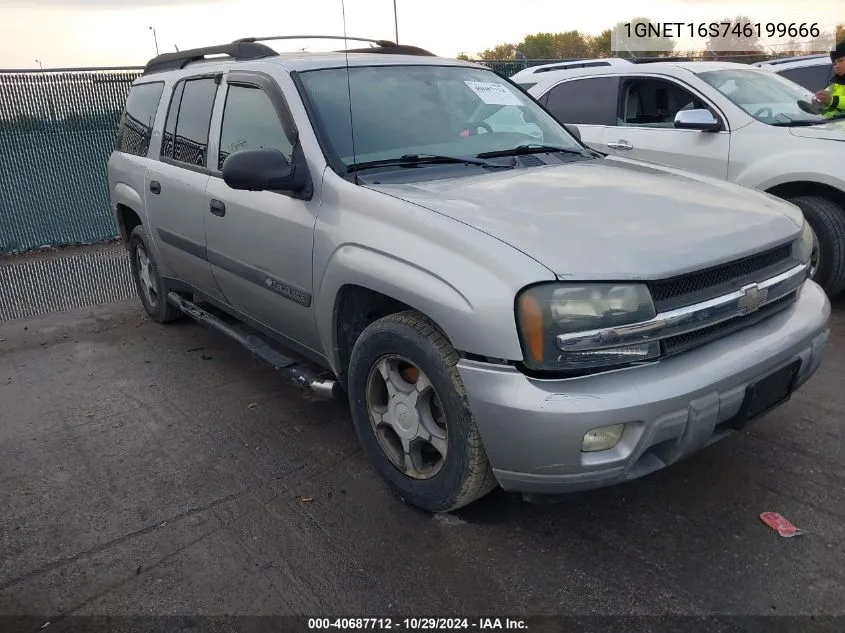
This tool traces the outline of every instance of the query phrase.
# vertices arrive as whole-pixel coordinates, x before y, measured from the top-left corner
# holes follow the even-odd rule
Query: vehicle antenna
[[[351,140],[353,159],[353,165],[357,162],[355,147],[354,131],[352,107],[351,82],[349,68],[349,63],[346,22],[345,7],[345,1],[341,0],[343,20],[344,40],[344,48],[346,64],[347,85],[349,102],[349,115]],[[358,179],[357,173],[353,173],[354,181],[357,185]]]

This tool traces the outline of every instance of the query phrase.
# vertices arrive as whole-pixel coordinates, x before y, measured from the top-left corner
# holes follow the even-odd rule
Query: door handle
[[[149,185],[149,189],[153,194],[157,195],[161,193],[161,184],[157,181],[151,181]]]
[[[620,150],[629,150],[633,149],[633,145],[629,142],[625,140],[620,140],[616,142],[611,142],[607,144],[609,148]]]
[[[210,203],[210,209],[211,213],[220,217],[225,216],[226,211],[226,207],[224,203],[218,200],[214,199]]]

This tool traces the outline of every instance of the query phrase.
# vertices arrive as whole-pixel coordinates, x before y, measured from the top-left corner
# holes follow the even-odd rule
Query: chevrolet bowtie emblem
[[[743,314],[749,313],[755,311],[766,301],[768,294],[768,289],[760,289],[757,284],[750,284],[741,289],[742,295],[738,300],[738,306]]]

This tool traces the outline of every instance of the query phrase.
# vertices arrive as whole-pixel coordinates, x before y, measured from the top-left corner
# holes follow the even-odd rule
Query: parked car
[[[751,187],[786,200],[800,207],[815,232],[819,247],[813,278],[833,297],[845,289],[845,173],[840,166],[845,140],[845,123],[801,111],[796,102],[813,98],[811,92],[774,73],[742,63],[702,62],[669,62],[556,72],[554,77],[539,83],[528,91],[561,122],[578,128],[584,142],[592,148],[615,155],[667,165]]]
[[[774,72],[814,93],[827,87],[831,82],[833,71],[831,59],[829,54],[820,54],[804,56],[791,57],[756,63],[755,66]]]
[[[583,68],[602,67],[633,64],[630,60],[622,58],[590,58],[584,59],[564,60],[552,63],[538,65],[526,68],[512,75],[510,79],[525,89],[532,87],[537,83],[550,77],[549,73],[553,73],[559,70],[569,70]]]
[[[525,494],[557,494],[629,481],[677,461],[736,431],[787,399],[817,371],[825,353],[831,304],[810,275],[813,235],[797,207],[756,191],[681,171],[599,154],[585,147],[523,91],[485,67],[387,43],[336,53],[279,53],[257,40],[241,40],[233,44],[160,55],[132,85],[107,171],[111,201],[143,308],[158,323],[186,315],[231,338],[319,396],[345,396],[365,454],[385,481],[407,502],[435,513],[460,508],[499,486]]]

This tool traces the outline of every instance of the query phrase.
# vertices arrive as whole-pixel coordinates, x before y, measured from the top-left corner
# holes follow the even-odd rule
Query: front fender
[[[328,263],[315,303],[318,332],[322,345],[333,365],[333,370],[338,371],[336,309],[336,300],[342,288],[348,285],[359,286],[385,295],[421,312],[433,320],[441,327],[456,349],[490,357],[518,360],[523,356],[516,332],[513,314],[513,290],[494,280],[479,278],[479,290],[486,289],[487,301],[477,292],[470,296],[446,279],[409,261],[356,244],[345,244],[336,250]]]
[[[775,152],[768,155],[760,155],[758,160],[751,162],[730,179],[738,184],[763,191],[767,191],[777,186],[797,182],[811,182],[829,186],[845,192],[845,180],[842,175],[839,157],[834,157],[830,153],[808,149],[803,151],[791,152],[787,154]]]
[[[338,295],[344,286],[354,285],[382,294],[417,310],[437,323],[456,349],[481,356],[518,361],[523,357],[514,315],[515,295],[526,285],[555,278],[552,272],[521,252],[493,237],[427,209],[366,188],[327,179],[324,199],[316,229],[314,251],[315,275],[315,318],[321,348],[337,374],[339,362],[335,316]]]

